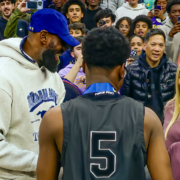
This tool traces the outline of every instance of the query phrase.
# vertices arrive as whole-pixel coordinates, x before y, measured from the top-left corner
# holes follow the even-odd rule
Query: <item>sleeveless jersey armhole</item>
[[[139,114],[140,112],[140,116],[138,116],[143,118],[139,120],[138,123],[139,140],[139,146],[142,150],[144,159],[144,167],[147,163],[147,152],[145,144],[144,131],[144,120],[145,112],[145,108],[143,104],[141,104]]]
[[[69,131],[68,133],[69,129],[69,120],[67,114],[68,114],[67,111],[67,106],[68,102],[66,103],[61,104],[62,115],[63,119],[63,143],[61,157],[61,166],[64,166],[65,162],[65,158],[67,145],[68,137]]]

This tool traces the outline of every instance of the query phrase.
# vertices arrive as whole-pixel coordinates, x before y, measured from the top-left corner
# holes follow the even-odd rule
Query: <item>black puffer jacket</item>
[[[146,57],[145,53],[144,53],[140,56],[139,60],[134,62],[127,67],[127,74],[124,80],[123,85],[120,90],[120,93],[129,97],[131,97],[136,100],[144,103],[146,101],[148,92],[147,79],[149,71],[149,69],[145,67],[143,61]],[[164,63],[161,67],[160,74],[159,79],[160,77],[160,89],[161,99],[164,105],[171,99],[174,97],[175,93],[175,78],[177,69],[177,65],[176,64],[172,62],[167,60],[166,55],[164,54],[161,61],[165,62]]]

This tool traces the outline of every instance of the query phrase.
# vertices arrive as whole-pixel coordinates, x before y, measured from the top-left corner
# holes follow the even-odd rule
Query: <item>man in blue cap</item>
[[[80,43],[72,37],[69,33],[67,21],[63,15],[52,9],[46,9],[38,11],[32,15],[29,29],[28,36],[23,39],[16,38],[0,41],[0,105],[1,103],[0,112],[0,179],[32,180],[36,180],[36,169],[39,150],[38,140],[39,128],[41,120],[46,111],[55,106],[59,106],[62,102],[65,95],[65,91],[63,83],[56,71],[57,64],[56,55],[61,52],[66,43],[72,46],[76,46]]]

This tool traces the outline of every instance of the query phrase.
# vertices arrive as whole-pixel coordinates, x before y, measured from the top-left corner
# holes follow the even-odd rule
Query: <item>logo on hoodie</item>
[[[58,95],[53,89],[49,88],[50,89],[44,89],[40,90],[36,93],[32,92],[30,92],[27,98],[28,100],[30,112],[32,112],[40,105],[44,102],[54,101],[53,102],[55,103],[56,106],[58,103]]]

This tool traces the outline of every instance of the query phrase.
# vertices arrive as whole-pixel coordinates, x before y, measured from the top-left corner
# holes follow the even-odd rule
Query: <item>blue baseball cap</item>
[[[61,39],[71,46],[76,46],[80,44],[80,42],[70,35],[68,27],[67,19],[62,14],[57,11],[53,9],[41,9],[43,10],[39,10],[36,12],[31,16],[31,20],[29,25],[28,30],[32,32],[40,32],[43,30],[49,31],[48,32],[56,35]]]

